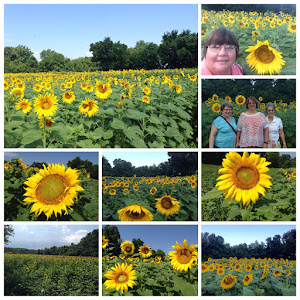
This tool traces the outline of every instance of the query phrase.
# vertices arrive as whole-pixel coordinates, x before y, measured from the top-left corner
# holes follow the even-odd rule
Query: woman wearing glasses
[[[224,28],[218,28],[213,31],[208,37],[204,45],[204,57],[202,61],[201,68],[201,75],[245,75],[241,66],[235,63],[236,60],[239,56],[239,45],[237,40],[233,33],[228,30]]]
[[[275,116],[275,110],[276,112],[275,105],[272,103],[268,103],[265,108],[265,112],[267,115],[266,119],[269,125],[269,137],[268,148],[280,148],[281,146],[279,139],[279,136],[281,139],[283,144],[283,148],[287,148],[287,146],[285,140],[285,136],[283,130],[283,126],[282,121],[279,117]]]
[[[234,148],[236,141],[236,135],[237,127],[235,119],[231,116],[233,108],[232,104],[228,101],[224,101],[221,106],[221,116],[218,116],[214,121],[211,127],[211,131],[209,139],[209,148]]]

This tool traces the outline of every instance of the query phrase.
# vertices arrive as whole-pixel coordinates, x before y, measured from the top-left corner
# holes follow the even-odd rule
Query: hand
[[[268,148],[268,144],[264,143],[263,148]]]
[[[287,148],[287,146],[284,142],[283,147],[283,148]]]

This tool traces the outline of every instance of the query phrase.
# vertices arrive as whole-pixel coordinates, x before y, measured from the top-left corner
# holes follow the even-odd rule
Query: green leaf
[[[112,138],[114,133],[113,130],[109,130],[105,132],[103,136],[104,139],[108,140]]]
[[[282,291],[283,296],[296,296],[296,288],[294,287],[289,287],[291,288],[286,289],[288,288],[281,288],[281,293]]]
[[[137,289],[137,291],[135,291],[139,294],[137,295],[144,296],[153,296],[153,291],[149,289],[145,290],[142,291],[141,289]]]
[[[255,293],[250,289],[246,287],[243,287],[243,296],[255,296]]]
[[[5,124],[5,130],[8,130],[9,131],[19,127],[24,124],[24,121],[12,121],[7,124]]]
[[[120,129],[125,130],[127,128],[126,124],[122,121],[118,119],[113,119],[113,120],[110,125],[112,128],[116,129]]]
[[[126,112],[126,117],[130,119],[139,120],[143,119],[144,118],[148,118],[148,115],[144,113],[137,110],[132,109],[128,109]]]
[[[30,144],[36,141],[41,139],[41,133],[35,130],[31,130],[24,132],[22,137],[21,144],[26,145]]]

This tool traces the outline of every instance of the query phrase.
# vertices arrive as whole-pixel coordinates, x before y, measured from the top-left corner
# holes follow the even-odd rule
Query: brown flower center
[[[268,46],[266,45],[262,45],[264,46],[260,46],[255,52],[256,59],[263,63],[267,64],[272,63],[275,57],[274,53],[271,51],[270,51]]]

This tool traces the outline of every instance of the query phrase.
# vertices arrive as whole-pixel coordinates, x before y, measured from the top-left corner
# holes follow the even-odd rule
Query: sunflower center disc
[[[65,98],[70,99],[71,98],[71,94],[70,93],[66,93],[65,96]]]
[[[238,188],[245,189],[245,190],[253,188],[258,183],[259,179],[259,174],[256,168],[255,169],[251,167],[245,166],[243,166],[238,169],[236,173],[236,184]]]
[[[125,252],[131,252],[132,248],[129,246],[128,245],[125,249]]]
[[[48,102],[44,102],[42,105],[42,108],[46,110],[50,108],[50,104]]]
[[[123,274],[119,275],[117,280],[120,282],[123,282],[127,280],[127,276]]]
[[[182,250],[178,253],[177,258],[178,262],[182,264],[186,264],[189,263],[192,257],[192,256],[191,252],[187,249],[184,249]]]
[[[135,212],[126,212],[127,216],[133,219],[142,219],[145,215],[145,214],[142,210],[141,213]]]
[[[227,277],[224,281],[224,282],[226,285],[230,285],[233,281],[233,278],[229,277]]]
[[[273,52],[269,50],[268,46],[266,45],[264,45],[260,47],[255,51],[255,55],[258,60],[263,63],[268,64],[272,62],[274,60],[275,56]]]
[[[146,248],[144,248],[142,252],[145,254],[148,254],[149,252],[150,251]]]
[[[169,198],[165,197],[166,198],[163,198],[161,202],[161,206],[166,209],[170,209],[173,205],[171,200]]]
[[[36,190],[36,195],[37,197],[42,203],[47,204],[58,204],[60,201],[61,196],[63,196],[66,187],[64,183],[64,181],[62,177],[58,175],[49,175],[41,180]]]

